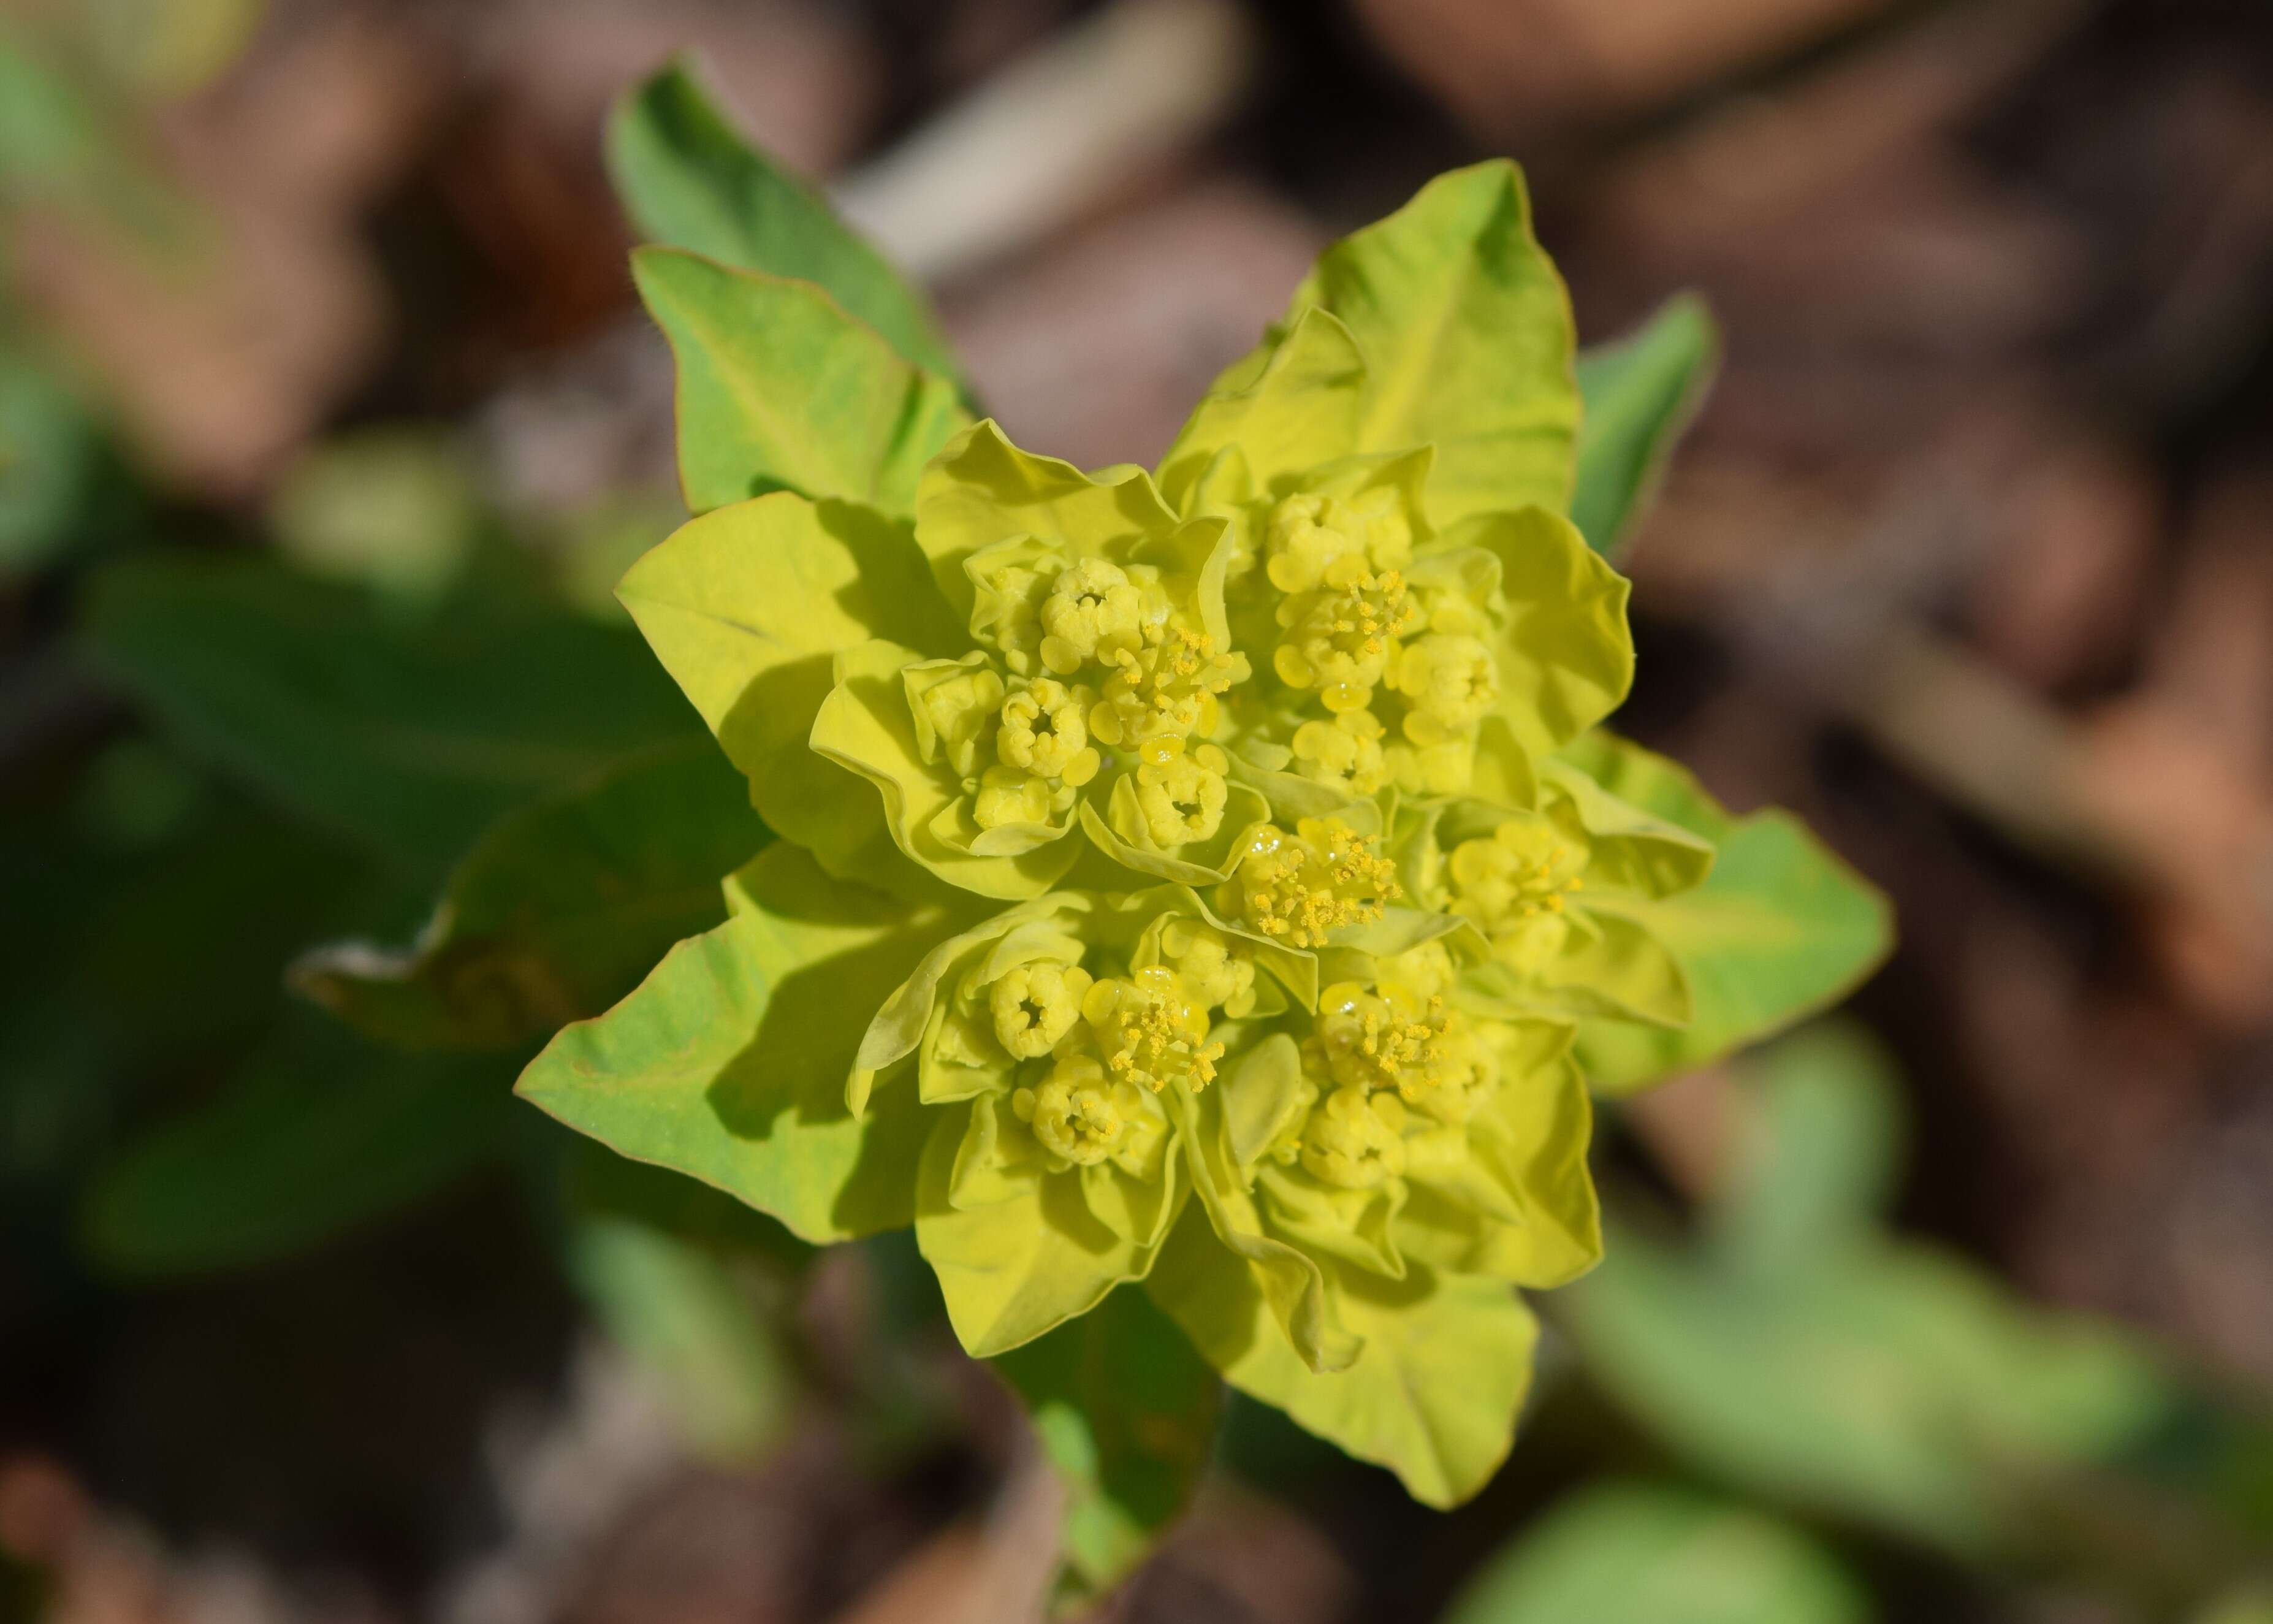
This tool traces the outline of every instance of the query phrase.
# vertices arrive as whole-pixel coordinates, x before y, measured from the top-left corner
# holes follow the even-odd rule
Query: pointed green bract
[[[1570,500],[1580,405],[1573,373],[1574,335],[1567,292],[1534,235],[1524,184],[1513,164],[1497,160],[1437,177],[1399,211],[1329,247],[1294,297],[1285,321],[1289,327],[1311,306],[1325,309],[1347,326],[1367,365],[1366,395],[1351,445],[1319,447],[1320,460],[1341,451],[1389,451],[1433,444],[1438,452],[1428,489],[1432,516],[1442,526],[1478,513],[1539,505],[1562,512]],[[1219,380],[1218,390],[1243,388],[1262,374],[1281,336],[1276,335]]]
[[[852,317],[872,327],[908,363],[959,382],[959,366],[941,335],[926,299],[865,240],[845,225],[820,194],[756,151],[737,132],[684,61],[665,67],[617,103],[606,135],[608,168],[634,225],[648,239],[741,268],[810,282],[824,289]]]
[[[1116,1289],[1093,1312],[994,1362],[1024,1402],[1045,1449],[1071,1492],[1063,1530],[1066,1554],[1080,1590],[1095,1594],[1113,1585],[1143,1560],[1158,1533],[1182,1508],[1210,1453],[1221,1402],[1221,1384],[1184,1337],[1139,1289]]]
[[[1569,522],[1539,506],[1479,516],[1445,535],[1444,547],[1474,546],[1489,553],[1500,563],[1500,589],[1508,606],[1498,673],[1502,694],[1499,712],[1517,741],[1537,760],[1594,726],[1624,700],[1633,678],[1633,650],[1625,619],[1630,584],[1592,553]]]
[[[1700,297],[1684,294],[1669,301],[1639,330],[1618,341],[1580,352],[1575,372],[1584,403],[1584,421],[1578,442],[1576,485],[1570,515],[1594,551],[1616,560],[1641,510],[1652,496],[1674,444],[1692,420],[1710,387],[1721,351],[1719,329]]]
[[[915,1227],[918,1245],[938,1275],[950,1320],[966,1351],[983,1358],[1016,1348],[1093,1309],[1116,1285],[1144,1277],[1184,1193],[1171,1158],[1151,1180],[1133,1176],[1110,1162],[1052,1171],[1038,1149],[1007,1142],[1019,1131],[1008,1101],[986,1094],[964,1106],[935,1112],[919,1179]]]
[[[952,383],[904,361],[874,330],[852,319],[826,292],[809,283],[743,271],[677,250],[648,248],[634,254],[634,277],[647,308],[671,342],[676,361],[680,478],[687,507],[697,515],[777,489],[792,490],[814,500],[843,499],[901,515],[912,511],[917,479],[932,455],[970,421]]]
[[[785,492],[725,508],[692,521],[633,567],[618,595],[731,760],[750,778],[754,801],[770,828],[812,850],[830,873],[899,887],[919,878],[893,849],[874,789],[807,748],[814,718],[834,685],[836,653],[879,635],[942,650],[955,641],[954,628],[929,590],[921,557],[904,528],[849,503],[812,503]]]
[[[1024,536],[1067,560],[1124,555],[1132,559],[1167,548],[1180,523],[1142,470],[1123,468],[1091,476],[1059,459],[1032,455],[1015,446],[991,418],[977,424],[945,447],[924,474],[917,508],[919,541],[931,560],[942,593],[964,613],[973,606],[975,593],[967,566],[975,553],[994,544]]]
[[[1628,1092],[1711,1061],[1834,1003],[1868,975],[1892,947],[1892,914],[1884,897],[1817,841],[1795,817],[1774,809],[1732,820],[1681,767],[1606,733],[1596,733],[1565,754],[1609,790],[1714,844],[1718,855],[1705,883],[1676,896],[1632,902],[1626,914],[1672,951],[1686,975],[1692,1000],[1690,1024],[1679,1030],[1649,1031],[1626,1025],[1589,1024],[1581,1033],[1579,1049],[1592,1082],[1605,1093]]]
[[[1192,496],[1221,455],[1235,456],[1241,483],[1235,491],[1220,492],[1238,501],[1268,494],[1286,476],[1302,473],[1334,454],[1321,455],[1321,447],[1356,447],[1368,385],[1365,361],[1347,325],[1324,309],[1313,307],[1298,313],[1287,337],[1270,350],[1257,375],[1227,387],[1222,380],[1195,410],[1159,467],[1163,496],[1179,511],[1193,511]]]
[[[911,1222],[925,1120],[911,1090],[885,1092],[865,1118],[854,1118],[844,1101],[844,1081],[868,1019],[931,944],[951,933],[956,922],[944,908],[911,905],[827,876],[800,848],[782,842],[769,847],[730,883],[728,922],[676,947],[637,989],[605,1015],[566,1027],[524,1072],[515,1091],[549,1114],[629,1157],[671,1168],[731,1192],[814,1243],[846,1239]]]
[[[1358,1458],[1388,1467],[1422,1503],[1445,1508],[1470,1497],[1487,1482],[1508,1453],[1529,1379],[1537,1323],[1506,1284],[1474,1276],[1443,1275],[1416,1266],[1398,1282],[1331,1259],[1324,1267],[1338,1320],[1363,1342],[1347,1369],[1323,1374],[1309,1369],[1279,1331],[1249,1265],[1216,1244],[1195,1207],[1171,1237],[1147,1283],[1147,1289],[1234,1387],[1284,1410],[1296,1422]]]
[[[1452,1184],[1450,1194],[1471,1179],[1492,1186],[1488,1195],[1459,1199],[1422,1184],[1398,1216],[1400,1250],[1446,1270],[1481,1274],[1528,1289],[1552,1289],[1579,1277],[1597,1265],[1603,1253],[1601,1207],[1587,1162],[1592,1133],[1592,1108],[1583,1075],[1568,1062],[1534,1072],[1522,1086],[1505,1088],[1472,1120],[1473,1164]],[[1486,1221],[1494,1211],[1512,1211],[1514,1224]]]

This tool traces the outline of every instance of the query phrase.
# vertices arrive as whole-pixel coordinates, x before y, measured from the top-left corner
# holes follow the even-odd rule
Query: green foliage
[[[1886,1192],[1887,1071],[1853,1042],[1812,1038],[1768,1068],[1749,1092],[1760,1114],[1758,1129],[1707,1214],[1709,1245],[1685,1252],[1625,1226],[1610,1235],[1606,1265],[1560,1301],[1560,1314],[1594,1380],[1699,1468],[1753,1492],[1871,1522],[1971,1558],[2013,1553],[2037,1536],[2032,1497],[2045,1480],[2109,1462],[2142,1442],[2168,1415],[2175,1395],[2154,1367],[2112,1331],[2013,1303],[1977,1271],[1934,1250],[1890,1240],[1869,1221]]]
[[[1626,1093],[1704,1064],[1837,1002],[1868,975],[1892,948],[1894,920],[1887,900],[1786,813],[1771,809],[1734,820],[1680,767],[1606,733],[1595,733],[1568,750],[1566,758],[1623,799],[1713,843],[1718,853],[1710,876],[1695,890],[1642,902],[1632,916],[1676,954],[1685,971],[1692,1000],[1689,1023],[1677,1030],[1590,1021],[1580,1029],[1579,1053],[1591,1081],[1603,1093]]]
[[[304,1021],[282,1026],[210,1101],[159,1127],[123,1153],[92,1184],[82,1219],[91,1255],[109,1268],[139,1274],[174,1274],[243,1267],[285,1257],[439,1190],[501,1149],[512,1109],[491,1062],[418,1062],[373,1049],[337,1028]]]
[[[1762,1514],[1681,1489],[1612,1482],[1589,1488],[1560,1503],[1488,1563],[1446,1612],[1442,1624],[1574,1624],[1578,1620],[1616,1620],[1617,1624],[1862,1624],[1871,1615],[1860,1589],[1834,1560],[1797,1530]]]
[[[1157,1535],[1183,1507],[1212,1448],[1221,1402],[1221,1385],[1178,1329],[1137,1289],[1123,1287],[1109,1295],[1095,1310],[993,1361],[1026,1404],[1040,1440],[1071,1490],[1063,1537],[1070,1570],[1083,1590],[1101,1592],[1141,1562]]]
[[[752,1460],[779,1439],[796,1392],[793,1371],[765,1310],[724,1258],[663,1230],[622,1218],[594,1217],[577,1222],[569,1237],[569,1273],[610,1335],[643,1370],[687,1446],[703,1457],[731,1462]]]
[[[470,459],[445,433],[400,425],[358,432],[313,448],[298,459],[279,485],[269,510],[279,553],[311,575],[363,584],[415,601],[432,601],[461,575],[484,530],[486,519]]]
[[[799,280],[825,289],[844,311],[877,333],[911,365],[959,383],[961,372],[926,302],[876,251],[844,224],[822,198],[745,142],[683,60],[659,71],[619,102],[609,124],[607,152],[610,172],[635,227],[648,240],[775,278]]]
[[[686,709],[629,632],[534,605],[469,598],[422,619],[394,612],[364,592],[313,582],[259,560],[143,557],[107,567],[92,583],[85,615],[86,637],[101,665],[177,742],[289,811],[422,879],[438,878],[498,816],[686,730]]]
[[[1584,419],[1578,440],[1576,483],[1570,515],[1598,553],[1617,559],[1638,516],[1654,492],[1674,444],[1692,420],[1711,385],[1721,350],[1718,328],[1701,298],[1684,294],[1669,302],[1639,330],[1618,341],[1583,351],[1577,357],[1576,378],[1584,402]]]
[[[71,395],[25,357],[0,342],[0,578],[49,562],[71,538],[71,528],[89,498],[89,486],[97,470],[100,447],[92,423]]]
[[[1508,1285],[1477,1275],[1444,1274],[1415,1264],[1397,1280],[1327,1259],[1323,1266],[1337,1324],[1359,1341],[1354,1358],[1338,1370],[1313,1369],[1279,1328],[1261,1279],[1238,1257],[1213,1241],[1197,1211],[1174,1233],[1145,1285],[1232,1386],[1283,1410],[1296,1422],[1357,1458],[1391,1468],[1414,1498],[1440,1509],[1459,1504],[1488,1482],[1512,1447],[1516,1420],[1529,1386],[1537,1323]]]
[[[500,819],[454,869],[434,913],[411,950],[394,952],[356,942],[304,953],[291,968],[293,985],[372,1038],[409,1049],[512,1049],[603,1011],[627,993],[674,943],[715,926],[724,916],[719,883],[769,838],[751,808],[741,777],[707,743],[693,741],[652,752]]]
[[[650,247],[634,255],[634,276],[647,308],[670,340],[676,358],[680,477],[687,506],[697,514],[782,488],[813,498],[858,500],[895,515],[911,512],[918,476],[934,452],[971,421],[951,382],[904,361],[874,330],[850,317],[826,291],[810,283],[735,269],[682,251]]]
[[[907,891],[920,876],[892,845],[881,805],[871,786],[807,748],[815,717],[836,683],[836,651],[874,637],[935,648],[949,644],[954,628],[925,596],[924,563],[906,530],[846,503],[810,504],[788,492],[718,509],[694,520],[641,560],[626,576],[619,594],[662,663],[688,695],[731,762],[749,777],[753,801],[771,829],[810,849],[829,873]]]
[[[1307,309],[1321,307],[1345,324],[1368,362],[1353,451],[1397,451],[1421,444],[1437,447],[1429,485],[1431,517],[1444,526],[1476,513],[1512,510],[1533,502],[1560,513],[1569,501],[1580,405],[1573,374],[1574,342],[1567,294],[1554,267],[1534,237],[1523,178],[1512,164],[1498,160],[1437,177],[1399,212],[1329,248],[1294,297],[1284,321],[1263,347],[1227,372],[1216,389],[1247,387],[1263,370],[1277,344]]]
[[[844,1096],[866,1019],[933,943],[953,932],[952,915],[829,879],[800,848],[782,843],[769,846],[728,883],[728,922],[675,947],[632,995],[604,1016],[566,1027],[523,1073],[516,1092],[544,1110],[627,1156],[671,1167],[739,1196],[810,1242],[847,1239],[912,1222],[917,1160],[927,1123],[908,1090],[890,1092],[866,1118],[854,1117]]]

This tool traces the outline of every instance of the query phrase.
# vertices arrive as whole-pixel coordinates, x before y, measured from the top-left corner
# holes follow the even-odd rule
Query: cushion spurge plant
[[[1327,249],[1279,321],[1204,395],[1159,466],[1084,470],[1024,448],[972,407],[919,303],[814,201],[722,135],[675,72],[626,104],[614,154],[636,216],[668,245],[636,254],[638,285],[677,353],[681,473],[693,519],[626,575],[619,596],[737,766],[777,840],[727,883],[728,922],[679,946],[615,1010],[561,1031],[521,1080],[528,1099],[620,1151],[724,1187],[816,1243],[911,1225],[963,1345],[1019,1374],[1111,1297],[1117,1327],[1147,1298],[1182,1334],[1147,1340],[1148,1359],[1191,1358],[1444,1507],[1476,1492],[1511,1448],[1536,1330],[1518,1290],[1554,1288],[1600,1256],[1586,1056],[1629,1087],[1747,1040],[1838,994],[1880,951],[1879,905],[1781,814],[1731,821],[1677,768],[1598,731],[1632,680],[1626,583],[1567,515],[1588,480],[1639,485],[1688,387],[1641,349],[1585,358],[1608,395],[1609,442],[1583,432],[1571,312],[1508,162],[1440,176],[1396,214]],[[1143,1432],[1086,1415],[1092,1444]],[[1745,849],[1727,884],[1714,869],[1720,844]]]

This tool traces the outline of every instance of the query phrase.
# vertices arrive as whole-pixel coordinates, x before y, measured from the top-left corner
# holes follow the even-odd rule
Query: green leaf
[[[1620,909],[1673,952],[1687,975],[1693,1010],[1689,1026],[1677,1032],[1594,1021],[1581,1026],[1579,1054],[1592,1082],[1603,1092],[1624,1094],[1708,1063],[1839,1001],[1874,969],[1893,946],[1893,917],[1884,897],[1815,839],[1796,817],[1774,808],[1732,820],[1682,767],[1610,735],[1597,733],[1565,750],[1566,758],[1615,795],[1707,838],[1718,848],[1714,868],[1702,886],[1671,897],[1623,904]]]
[[[1827,1553],[1793,1528],[1763,1515],[1684,1490],[1633,1483],[1592,1486],[1560,1502],[1488,1563],[1444,1613],[1444,1624],[1572,1624],[1575,1620],[1616,1620],[1617,1624],[1865,1624],[1872,1613],[1856,1581]]]
[[[175,1274],[241,1267],[287,1257],[429,1195],[498,1151],[509,1124],[512,1104],[494,1061],[410,1059],[374,1049],[311,1016],[283,1026],[210,1103],[161,1125],[119,1156],[92,1185],[81,1221],[86,1244],[98,1261],[113,1269],[139,1274]]]
[[[736,269],[678,249],[644,248],[633,256],[634,277],[646,306],[670,341],[677,364],[678,445],[682,490],[690,510],[699,514],[774,490],[791,489],[814,500],[843,499],[902,516],[912,512],[917,482],[926,462],[971,420],[951,382],[905,362],[871,328],[854,320],[826,292],[813,284]]]
[[[771,829],[813,851],[829,873],[901,889],[929,882],[893,845],[878,792],[859,776],[815,755],[807,744],[815,717],[834,686],[836,656],[880,635],[934,654],[955,650],[964,640],[930,584],[926,566],[907,530],[856,506],[777,493],[714,511],[686,524],[628,571],[618,593],[652,648],[751,785],[752,799]]]
[[[2156,1366],[2110,1329],[2019,1303],[1984,1274],[1933,1249],[1893,1242],[1857,1220],[1884,1184],[1865,1135],[1894,1116],[1890,1100],[1863,1101],[1890,1085],[1864,1051],[1813,1044],[1772,1072],[1763,1125],[1707,1215],[1712,1244],[1684,1253],[1625,1226],[1612,1229],[1603,1266],[1553,1300],[1593,1379],[1650,1430],[1699,1468],[1749,1492],[1885,1527],[1970,1560],[2017,1553],[2030,1543],[2034,1488],[2055,1476],[2113,1463],[2168,1423],[2177,1396]]]
[[[1070,1491],[1063,1532],[1066,1560],[1081,1590],[1093,1593],[1110,1587],[1143,1560],[1165,1526],[1182,1510],[1210,1454],[1221,1409],[1222,1386],[1181,1332],[1137,1287],[1123,1286],[1088,1313],[992,1362],[1024,1400],[1043,1446]]]
[[[590,782],[508,816],[487,833],[454,872],[429,922],[411,949],[397,952],[352,941],[305,953],[289,971],[293,986],[374,1039],[408,1048],[509,1049],[607,1009],[676,943],[716,925],[724,916],[719,883],[770,838],[749,804],[746,783],[708,741],[692,740],[634,760]]]
[[[1242,496],[1267,492],[1286,476],[1301,474],[1332,456],[1319,448],[1355,445],[1366,395],[1366,365],[1347,327],[1327,311],[1313,307],[1293,318],[1286,338],[1271,348],[1258,372],[1235,380],[1228,373],[1198,403],[1160,464],[1159,485],[1164,499],[1180,512],[1192,512],[1190,497],[1219,455],[1235,455],[1243,475]]]
[[[1474,514],[1538,505],[1563,513],[1571,498],[1580,403],[1573,372],[1574,329],[1564,285],[1532,232],[1529,205],[1520,173],[1511,162],[1495,161],[1438,176],[1398,212],[1327,248],[1265,343],[1217,380],[1217,394],[1251,388],[1304,310],[1323,307],[1347,326],[1366,363],[1366,396],[1352,445],[1319,445],[1314,462],[1349,452],[1393,452],[1433,444],[1436,455],[1428,485],[1429,517],[1442,529]]]
[[[0,576],[34,568],[50,560],[67,543],[96,477],[100,447],[92,424],[73,397],[23,357],[0,346]]]
[[[1497,560],[1506,605],[1506,620],[1494,639],[1504,698],[1497,712],[1534,763],[1595,725],[1624,702],[1633,680],[1634,650],[1626,617],[1631,584],[1591,553],[1570,523],[1541,506],[1482,515],[1447,533],[1445,551],[1474,545]]]
[[[676,947],[634,991],[604,1016],[566,1027],[523,1072],[517,1092],[558,1119],[627,1156],[689,1174],[774,1215],[801,1238],[820,1244],[912,1222],[918,1159],[926,1124],[912,1087],[880,1086],[865,1118],[854,1119],[845,1103],[846,1080],[869,1019],[929,948],[964,923],[940,906],[918,906],[826,876],[802,848],[777,841],[728,883],[728,922]]]
[[[309,581],[261,560],[145,557],[109,566],[94,580],[85,630],[94,654],[174,741],[289,810],[422,879],[435,881],[499,817],[534,799],[689,731],[684,707],[630,632],[559,612],[462,605],[425,619],[407,617],[361,591]]]
[[[1330,1297],[1343,1327],[1364,1340],[1353,1364],[1328,1374],[1312,1371],[1283,1333],[1250,1265],[1221,1244],[1196,1203],[1172,1234],[1146,1283],[1147,1289],[1234,1387],[1286,1411],[1298,1424],[1356,1457],[1394,1470],[1414,1498],[1443,1509],[1478,1492],[1507,1456],[1529,1380],[1536,1323],[1509,1285],[1479,1276],[1443,1274],[1414,1263],[1402,1280],[1392,1280],[1329,1259],[1323,1261]]]
[[[352,431],[302,452],[275,490],[267,514],[278,553],[312,575],[363,584],[416,604],[439,598],[468,567],[488,519],[476,466],[456,434],[439,424],[388,425]]]
[[[1710,387],[1721,356],[1719,329],[1703,299],[1687,293],[1667,302],[1641,329],[1620,340],[1580,352],[1575,369],[1584,406],[1571,515],[1594,551],[1615,559],[1655,488],[1676,442],[1692,422]]]
[[[611,1338],[640,1366],[671,1413],[680,1440],[702,1458],[729,1462],[752,1461],[779,1439],[789,1419],[796,1388],[789,1356],[733,1270],[715,1254],[654,1228],[622,1219],[589,1218],[575,1224],[569,1239],[569,1273]]]
[[[1755,1084],[1741,1133],[1732,1147],[1736,1174],[1710,1206],[1710,1236],[1723,1262],[1753,1274],[1795,1274],[1809,1267],[1838,1267],[1849,1244],[1874,1229],[1887,1212],[1897,1180],[1904,1130],[1899,1108],[1900,1082],[1891,1057],[1864,1029],[1827,1020],[1800,1030],[1764,1049],[1747,1069]]]
[[[960,368],[941,336],[928,303],[879,252],[842,222],[822,197],[749,146],[683,60],[660,71],[616,104],[606,135],[609,172],[636,228],[649,240],[772,276],[807,281],[828,291],[847,313],[873,327],[907,362],[960,383]]]
[[[1179,522],[1144,470],[1121,465],[1091,475],[1061,460],[1027,453],[1010,441],[993,418],[979,422],[945,447],[923,477],[918,506],[917,540],[929,559],[940,589],[960,619],[969,617],[977,592],[966,567],[976,554],[995,543],[1029,538],[1060,560],[1101,556],[1122,562],[1153,553],[1174,553],[1186,538],[1204,538],[1202,555],[1222,530],[1221,521]]]

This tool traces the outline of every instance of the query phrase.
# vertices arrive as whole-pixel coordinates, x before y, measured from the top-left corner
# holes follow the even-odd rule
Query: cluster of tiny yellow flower
[[[1340,818],[1303,818],[1292,834],[1272,824],[1259,825],[1251,833],[1229,880],[1219,890],[1217,905],[1223,916],[1238,919],[1262,936],[1299,949],[1323,947],[1334,929],[1374,921],[1402,891],[1392,863],[1379,853],[1377,838],[1361,834]]]
[[[1104,760],[1098,746],[1125,752],[1135,763],[1138,805],[1154,841],[1170,846],[1210,838],[1219,829],[1227,803],[1228,760],[1220,749],[1204,742],[1219,724],[1219,695],[1247,673],[1244,663],[1225,652],[1171,599],[1156,568],[1088,557],[1027,578],[1031,612],[1016,613],[1000,631],[1010,671],[996,708],[995,762],[966,786],[980,828],[1047,821],[1069,808],[1074,793],[1094,778]]]
[[[1279,598],[1272,613],[1280,633],[1271,666],[1281,683],[1324,712],[1299,719],[1287,743],[1294,771],[1359,796],[1369,795],[1394,780],[1414,791],[1453,793],[1467,786],[1477,725],[1498,701],[1501,684],[1483,612],[1467,595],[1449,586],[1417,584],[1409,575],[1414,545],[1414,527],[1394,492],[1384,489],[1354,497],[1295,494],[1278,502],[1266,524],[1261,577]]]
[[[1467,839],[1452,848],[1446,868],[1450,882],[1449,910],[1472,920],[1502,957],[1519,969],[1534,969],[1556,954],[1572,928],[1567,902],[1585,887],[1584,873],[1592,855],[1586,846],[1566,835],[1542,815],[1512,816],[1489,836]]]
[[[1297,1162],[1319,1181],[1344,1189],[1369,1189],[1406,1173],[1414,1147],[1459,1132],[1500,1081],[1500,1066],[1487,1026],[1448,1004],[1444,994],[1454,976],[1451,960],[1441,944],[1429,944],[1380,964],[1371,981],[1350,981],[1327,987],[1321,995],[1311,1034],[1302,1044],[1303,1106],[1272,1148],[1281,1165]]]
[[[962,989],[959,1003],[970,1013],[954,1047],[966,1056],[984,1050],[988,1037],[1017,1071],[1010,1109],[1058,1165],[1087,1166],[1111,1160],[1128,1165],[1148,1162],[1167,1124],[1157,1096],[1173,1083],[1196,1094],[1212,1082],[1226,1048],[1209,1035],[1218,1019],[1238,1019],[1256,1007],[1256,966],[1251,956],[1221,932],[1197,920],[1168,919],[1139,946],[1134,962],[1101,973],[1056,958],[1032,960]]]

